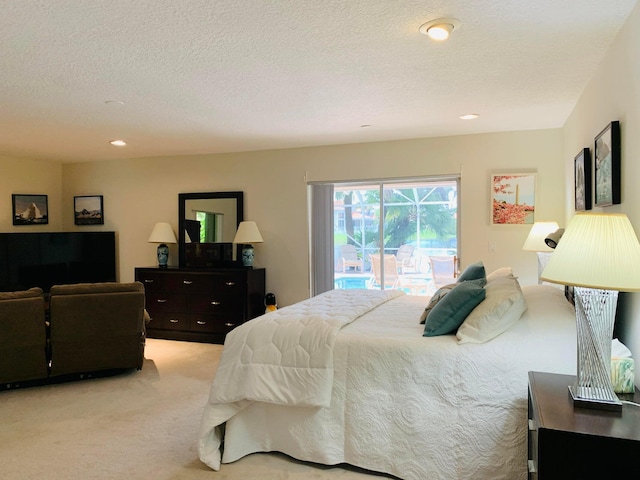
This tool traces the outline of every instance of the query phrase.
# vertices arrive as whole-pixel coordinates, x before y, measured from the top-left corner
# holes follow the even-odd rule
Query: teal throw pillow
[[[458,276],[457,281],[459,283],[466,281],[473,280],[483,280],[483,287],[486,283],[486,272],[483,263],[480,261],[466,267],[464,271]]]
[[[434,336],[445,335],[456,331],[473,309],[484,300],[486,294],[485,289],[476,282],[467,282],[460,283],[442,298],[431,310],[427,316],[423,336]]]
[[[457,283],[453,283],[451,284],[445,285],[438,289],[431,298],[427,306],[420,316],[420,324],[425,324],[426,319],[431,310],[437,305],[437,303],[457,285]]]

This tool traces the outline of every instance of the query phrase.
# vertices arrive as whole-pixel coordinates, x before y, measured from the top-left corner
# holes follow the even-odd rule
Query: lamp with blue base
[[[257,243],[262,243],[263,239],[255,222],[251,221],[244,221],[239,224],[233,243],[242,245],[242,263],[245,268],[253,268],[254,256],[254,249],[252,244]]]
[[[177,243],[176,237],[170,224],[166,223],[157,223],[154,228],[148,240],[149,243],[158,243],[157,251],[158,265],[159,268],[168,268],[169,248],[167,244]]]

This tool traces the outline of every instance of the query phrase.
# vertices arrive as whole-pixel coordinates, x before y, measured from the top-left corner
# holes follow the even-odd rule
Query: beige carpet
[[[199,461],[196,446],[199,423],[222,347],[218,345],[148,339],[143,370],[111,377],[0,392],[0,478],[10,480],[44,479],[49,480],[133,479],[173,480],[184,479],[233,480],[238,479],[293,480],[304,479],[361,480],[381,477],[375,474],[346,466],[330,467],[300,462],[278,453],[250,455],[232,464],[223,465],[219,472],[214,472]]]

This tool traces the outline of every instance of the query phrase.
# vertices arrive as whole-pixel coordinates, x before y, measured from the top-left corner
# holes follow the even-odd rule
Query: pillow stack
[[[485,276],[485,270],[481,261],[468,266],[459,277],[456,283],[441,288],[435,293],[420,319],[425,325],[424,336],[444,335],[456,332],[458,343],[485,343],[498,336],[518,321],[526,309],[526,303],[517,279],[508,267],[499,269]]]
[[[486,293],[483,287],[486,283],[485,269],[481,261],[467,267],[454,284],[450,284],[440,288],[434,295],[421,318],[421,322],[425,322],[425,328],[423,336],[435,336],[449,334],[456,330],[476,306],[484,300]]]

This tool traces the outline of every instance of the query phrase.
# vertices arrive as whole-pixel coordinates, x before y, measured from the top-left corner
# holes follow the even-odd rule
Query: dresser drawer
[[[182,312],[167,312],[159,315],[161,322],[162,328],[168,330],[189,330],[189,322],[187,314]]]
[[[157,313],[164,312],[176,312],[185,311],[187,308],[187,297],[182,294],[177,294],[162,292],[157,293],[151,293],[146,296],[146,305],[149,312]]]
[[[146,294],[157,292],[165,291],[165,277],[167,276],[161,273],[153,272],[143,272],[137,276],[136,280],[141,282],[144,286]]]
[[[192,314],[190,320],[190,329],[193,331],[211,333],[217,333],[226,334],[234,328],[242,323],[242,317],[235,317],[232,315],[217,315],[212,314],[208,315],[202,314],[203,315]]]
[[[243,311],[242,295],[236,294],[225,294],[216,292],[215,294],[203,295],[189,295],[189,311],[202,314],[229,313],[236,313],[241,316]]]

